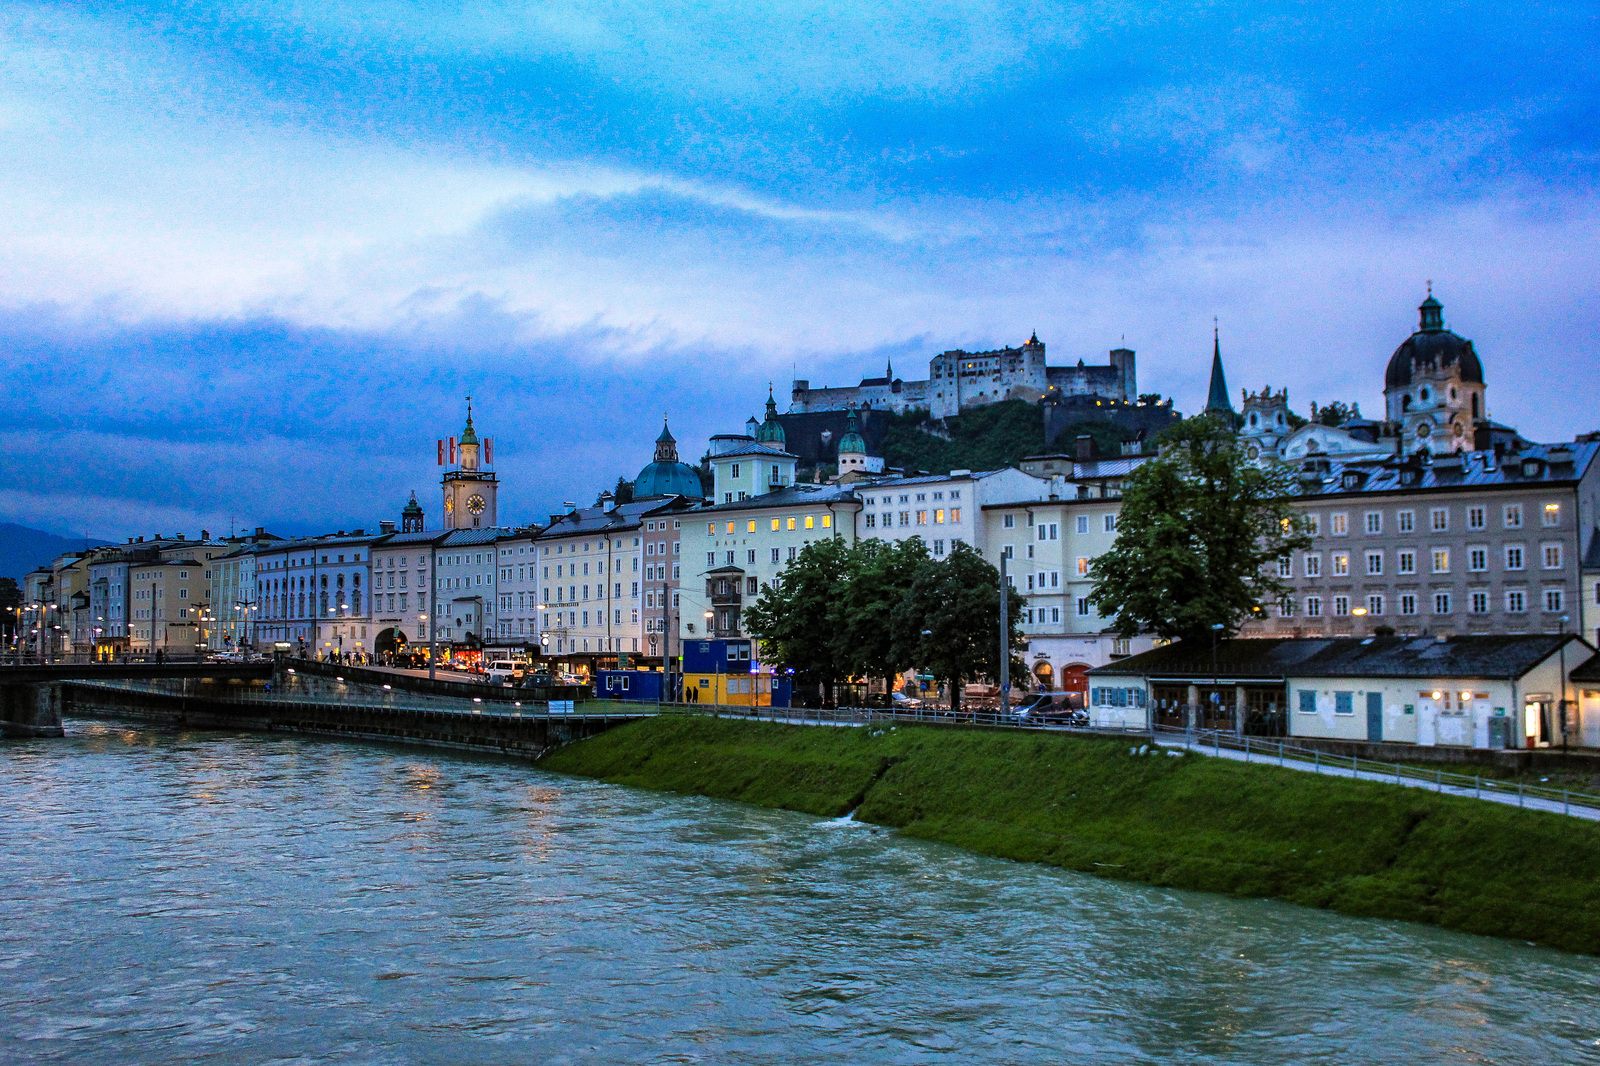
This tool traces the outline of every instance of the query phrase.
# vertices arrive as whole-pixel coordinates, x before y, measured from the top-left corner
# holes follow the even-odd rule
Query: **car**
[[[491,685],[505,685],[514,683],[519,674],[516,664],[509,660],[494,660],[489,663],[487,673],[487,683]]]
[[[546,672],[538,671],[527,674],[522,681],[522,688],[549,688],[553,683],[551,675]]]
[[[902,692],[897,691],[891,694],[892,704],[896,709],[920,709],[923,705],[923,700],[909,696]]]
[[[1087,714],[1070,706],[1066,695],[1061,693],[1042,693],[1028,699],[1014,711],[1014,715],[1019,725],[1069,725],[1078,726],[1087,725]]]

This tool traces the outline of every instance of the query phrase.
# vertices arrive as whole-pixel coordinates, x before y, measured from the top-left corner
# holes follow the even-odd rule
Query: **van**
[[[517,664],[510,660],[494,660],[489,665],[487,675],[487,684],[499,686],[513,684],[520,672]]]

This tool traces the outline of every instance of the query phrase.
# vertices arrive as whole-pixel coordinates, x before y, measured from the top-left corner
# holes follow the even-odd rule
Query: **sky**
[[[470,393],[479,433],[495,437],[503,523],[525,524],[595,495],[648,462],[664,414],[690,460],[762,407],[768,383],[851,384],[892,360],[900,377],[923,378],[931,354],[1017,345],[1036,330],[1054,365],[1103,361],[1111,347],[1136,348],[1140,389],[1203,407],[1215,316],[1230,386],[1287,388],[1293,408],[1340,400],[1381,412],[1382,371],[1432,281],[1450,327],[1474,340],[1485,364],[1490,415],[1544,441],[1597,429],[1600,232],[1600,9],[1586,3],[1130,3],[613,1],[0,3],[0,345],[7,419],[0,423],[0,521],[107,537],[262,526],[289,534],[367,527],[397,515],[412,490],[439,522],[435,439],[459,433]]]

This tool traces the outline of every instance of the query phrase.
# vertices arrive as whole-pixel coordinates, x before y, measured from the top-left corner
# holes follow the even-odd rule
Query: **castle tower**
[[[425,527],[425,516],[413,490],[409,501],[402,511],[401,531],[406,533],[423,531]]]
[[[1409,454],[1426,450],[1436,454],[1473,448],[1473,429],[1478,422],[1487,420],[1483,368],[1472,342],[1444,328],[1441,303],[1432,296],[1430,283],[1428,296],[1419,307],[1419,328],[1395,350],[1385,373],[1386,419],[1400,427],[1404,451]]]
[[[459,464],[456,469],[447,471],[441,480],[444,514],[443,525],[444,529],[464,529],[494,526],[497,518],[497,479],[494,473],[480,468],[480,448],[484,453],[483,462],[492,461],[492,440],[486,437],[481,443],[475,432],[469,396],[466,423],[458,442],[453,442],[452,452],[459,450]]]

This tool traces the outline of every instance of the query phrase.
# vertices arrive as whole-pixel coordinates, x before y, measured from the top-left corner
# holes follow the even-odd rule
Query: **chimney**
[[[1086,435],[1079,435],[1076,439],[1076,446],[1075,457],[1079,460],[1088,460],[1093,458],[1094,445],[1092,436]]]
[[[351,536],[364,536],[365,534],[364,529],[356,529],[351,531]]]
[[[209,531],[205,529],[202,529],[201,534],[201,538],[202,542],[209,542]]]
[[[379,524],[380,534],[390,534],[394,532],[396,527],[394,521],[380,520]]]
[[[180,532],[176,535],[176,539],[181,541],[186,539],[186,535]]]

